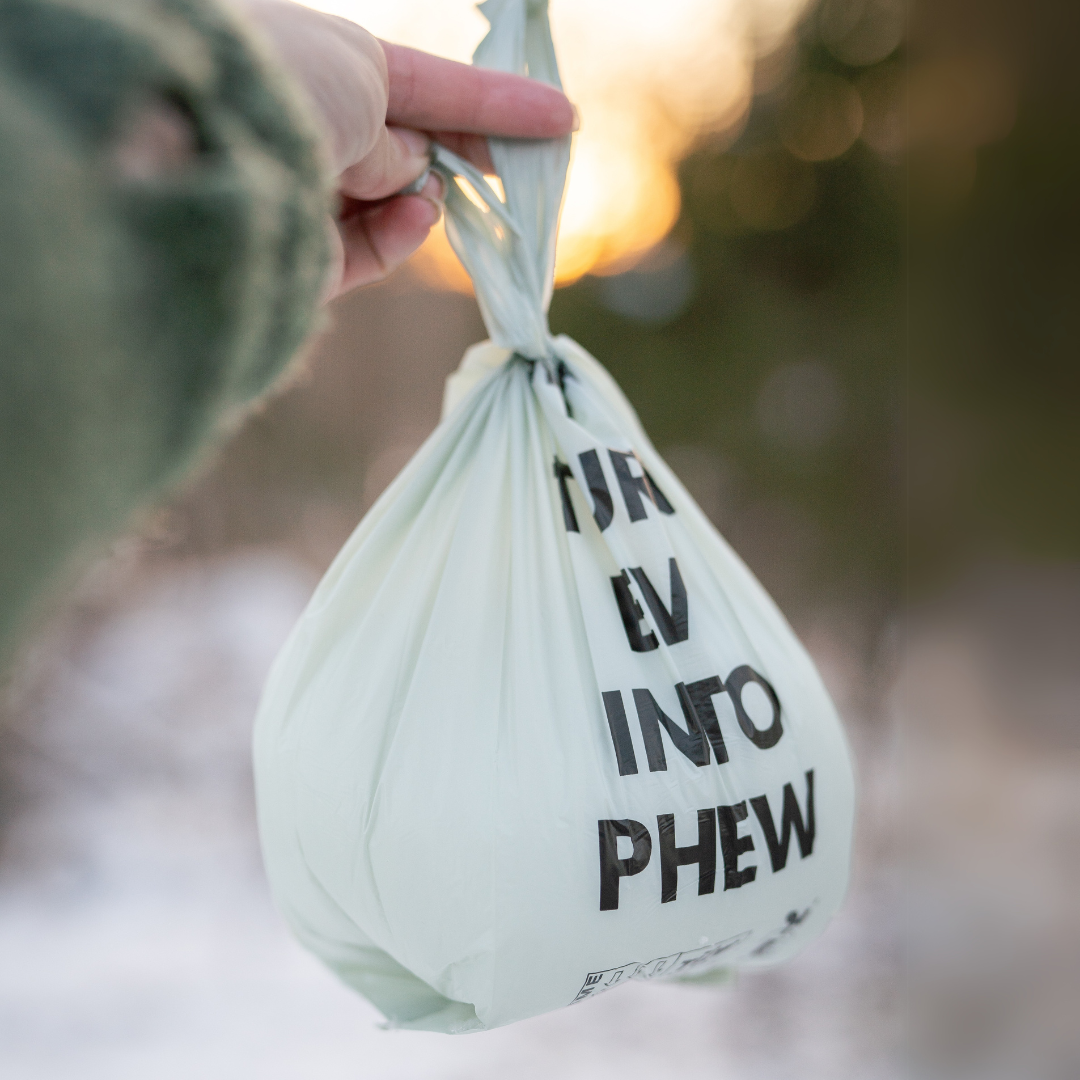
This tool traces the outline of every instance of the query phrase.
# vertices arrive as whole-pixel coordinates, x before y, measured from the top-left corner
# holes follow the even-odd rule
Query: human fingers
[[[343,252],[343,267],[336,295],[382,279],[404,262],[420,245],[441,216],[442,182],[440,177],[432,174],[418,195],[398,196],[372,204],[346,198],[337,225]]]
[[[434,132],[448,131],[516,138],[552,138],[568,134],[576,128],[576,114],[568,99],[558,90],[539,81],[456,62],[392,43],[382,42],[389,79],[388,123]]]
[[[371,150],[385,125],[388,77],[384,52],[378,40],[358,25],[346,19],[324,14],[288,0],[234,0],[269,40],[283,62],[306,93],[314,113],[323,128],[334,175],[361,159]]]
[[[416,180],[430,165],[430,139],[420,132],[399,128],[388,128],[384,126],[372,147],[362,159],[351,165],[340,174],[338,184],[341,193],[356,200],[373,201],[389,197]]]
[[[457,155],[469,161],[486,174],[495,173],[495,167],[491,157],[486,137],[470,133],[450,132],[432,133],[436,141]]]

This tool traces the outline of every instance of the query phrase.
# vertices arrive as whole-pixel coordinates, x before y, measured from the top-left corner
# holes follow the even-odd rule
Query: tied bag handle
[[[520,355],[543,363],[551,377],[557,377],[557,364],[546,317],[553,289],[556,233],[570,155],[570,136],[547,140],[488,139],[489,150],[505,195],[505,203],[477,168],[437,143],[433,149],[433,167],[446,179],[446,231],[451,244],[474,283],[480,310],[492,342]],[[489,0],[479,5],[491,28],[472,56],[475,65],[535,78],[561,89],[545,0]]]

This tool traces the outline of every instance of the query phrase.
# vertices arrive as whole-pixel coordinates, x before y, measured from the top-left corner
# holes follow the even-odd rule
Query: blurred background
[[[814,656],[841,710],[860,766],[860,816],[852,894],[825,936],[789,965],[715,990],[642,985],[503,1030],[462,1039],[379,1031],[376,1014],[294,946],[267,899],[254,832],[248,744],[254,708],[268,665],[322,571],[364,512],[436,424],[444,379],[484,331],[469,287],[440,232],[390,281],[341,300],[288,388],[260,409],[193,485],[116,544],[26,654],[0,705],[0,1075],[22,1078],[282,1078],[723,1077],[735,1080],[1073,1080],[1080,1075],[1080,514],[1077,497],[1080,285],[1080,9],[1046,0],[552,0],[552,22],[567,89],[583,115],[564,212],[551,325],[591,350],[621,382],[660,451],[779,603]],[[466,0],[321,0],[383,37],[466,60],[485,28]]]

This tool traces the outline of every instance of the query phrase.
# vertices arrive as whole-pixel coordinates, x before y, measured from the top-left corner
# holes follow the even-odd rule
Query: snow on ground
[[[0,1076],[14,1080],[360,1080],[540,1080],[654,1080],[723,1077],[732,1080],[895,1080],[895,931],[886,861],[876,855],[873,820],[863,830],[856,880],[849,902],[824,936],[792,964],[717,989],[635,984],[575,1007],[496,1031],[460,1037],[383,1031],[377,1013],[295,945],[270,903],[260,867],[253,821],[249,753],[250,725],[265,671],[313,586],[309,573],[282,555],[251,553],[212,561],[192,561],[139,571],[59,633],[30,688],[23,688],[2,745],[6,790],[0,869]],[[882,763],[864,751],[863,794],[886,790]]]

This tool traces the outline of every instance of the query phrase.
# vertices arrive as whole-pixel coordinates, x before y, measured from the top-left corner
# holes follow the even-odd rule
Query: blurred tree
[[[1075,50],[1080,39],[1080,8],[1047,0],[944,1],[916,9],[912,25],[912,126],[918,138],[911,156],[912,568],[915,585],[934,583],[972,559],[1075,560],[1080,556],[1080,508],[1074,496],[1080,451],[1080,426],[1074,417],[1080,390],[1080,198],[1080,129],[1076,121],[1080,82]]]
[[[768,83],[755,98],[744,128],[733,141],[706,143],[681,167],[682,216],[670,240],[639,267],[613,278],[589,278],[555,295],[551,325],[578,339],[607,365],[632,399],[651,435],[740,553],[791,614],[835,598],[873,599],[885,607],[898,596],[902,569],[902,500],[900,479],[901,381],[903,348],[902,175],[897,166],[858,138],[869,114],[871,138],[887,143],[889,116],[899,94],[889,91],[899,40],[899,23],[872,47],[827,47],[828,33],[844,38],[836,2],[810,12],[792,43],[760,65]]]
[[[899,601],[902,582],[918,596],[985,558],[1075,560],[1080,554],[1080,506],[1072,495],[1080,453],[1078,336],[1080,268],[1080,127],[1074,122],[1080,90],[1080,9],[1048,0],[941,0],[905,8],[888,0],[824,0],[808,11],[790,44],[758,63],[760,88],[738,137],[703,145],[682,165],[682,219],[664,248],[635,270],[610,278],[587,278],[556,296],[551,320],[597,354],[624,386],[653,436],[733,543],[788,611],[840,597],[870,597],[882,613]]]

